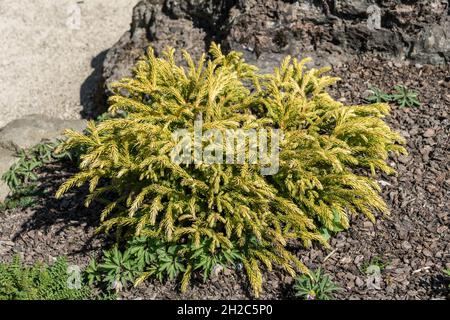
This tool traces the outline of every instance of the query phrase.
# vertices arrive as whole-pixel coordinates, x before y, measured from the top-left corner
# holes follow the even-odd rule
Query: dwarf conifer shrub
[[[238,251],[255,295],[261,292],[263,282],[261,269],[282,268],[293,276],[297,270],[308,274],[307,269],[295,255],[285,247],[290,240],[299,240],[307,247],[315,240],[326,245],[321,229],[333,231],[349,228],[349,215],[363,213],[373,222],[375,212],[388,213],[388,208],[379,194],[381,188],[371,176],[380,171],[391,174],[395,171],[386,163],[389,152],[404,152],[402,137],[390,129],[383,119],[389,112],[389,106],[382,103],[368,105],[346,106],[332,99],[325,89],[338,79],[322,75],[327,69],[304,70],[307,59],[300,61],[287,57],[273,74],[259,75],[255,66],[246,64],[237,51],[224,55],[216,45],[212,45],[209,60],[204,54],[196,64],[187,53],[183,52],[187,67],[175,64],[174,49],[169,49],[158,59],[150,48],[147,56],[136,65],[134,78],[126,78],[115,84],[115,95],[110,98],[110,113],[126,113],[127,117],[107,119],[97,124],[91,121],[85,134],[67,130],[68,139],[60,150],[82,149],[80,171],[64,183],[57,193],[58,198],[72,187],[89,183],[90,193],[86,200],[86,206],[96,199],[105,204],[101,217],[100,231],[109,232],[114,230],[130,236],[143,236],[172,244],[188,244],[192,251],[208,242],[210,252],[233,249]],[[175,163],[170,156],[178,141],[172,136],[176,129],[186,129],[190,135],[200,114],[204,129],[217,129],[222,132],[231,129],[279,129],[283,136],[279,145],[279,170],[271,175],[263,175],[261,170],[268,163]],[[183,283],[188,282],[194,267],[188,264],[183,270]],[[207,145],[218,141],[209,136],[200,143]]]

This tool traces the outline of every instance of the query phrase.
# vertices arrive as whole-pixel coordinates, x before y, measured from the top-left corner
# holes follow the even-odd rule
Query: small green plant
[[[321,268],[316,269],[318,270],[312,272],[309,274],[304,274],[297,276],[294,288],[296,292],[296,296],[300,297],[306,300],[328,300],[333,299],[335,291],[336,292],[342,289],[333,283],[330,277],[322,272]]]
[[[418,99],[418,92],[417,92],[413,90],[409,90],[406,86],[397,85],[393,88],[396,90],[396,93],[392,94],[392,101],[393,101],[402,108],[407,107],[421,106],[421,104],[419,100]]]
[[[167,278],[171,280],[175,279],[181,272],[185,271],[185,267],[182,262],[182,258],[180,255],[180,245],[175,244],[165,247],[161,247],[156,250],[156,263],[150,267],[150,273],[154,273],[161,282],[166,274]]]
[[[15,257],[11,263],[0,263],[0,300],[78,300],[93,299],[94,296],[90,288],[86,284],[80,283],[80,288],[71,288],[68,284],[69,277],[68,268],[68,264],[65,258],[60,258],[51,266],[36,263],[34,266],[27,266],[23,265],[19,257]]]
[[[392,96],[389,94],[384,92],[378,88],[376,87],[370,86],[369,89],[372,93],[371,95],[364,99],[368,102],[371,103],[383,103],[388,102],[392,100]]]
[[[55,152],[56,148],[63,142],[60,139],[53,142],[45,141],[31,148],[19,150],[17,153],[18,161],[9,168],[10,169],[1,176],[2,180],[6,182],[12,193],[0,205],[0,210],[11,209],[19,207],[27,207],[31,206],[35,203],[38,196],[42,195],[42,191],[37,187],[38,174],[38,170],[46,164],[59,160],[67,159],[72,162],[76,157],[76,153],[67,150],[60,153]]]
[[[333,210],[333,214],[334,218],[329,226],[320,228],[320,232],[323,237],[328,241],[331,237],[332,235],[340,232],[346,229],[345,228],[345,227],[341,222],[340,216],[336,210]]]
[[[127,286],[128,283],[132,283],[134,280],[142,270],[135,262],[129,250],[126,250],[123,254],[116,246],[111,250],[104,252],[104,260],[102,264],[98,265],[99,272],[104,274],[103,281],[109,284],[116,292],[121,291],[123,287]]]
[[[211,241],[205,241],[197,246],[192,243],[178,245],[174,244],[167,245],[162,242],[140,237],[134,240],[130,244],[130,250],[135,253],[140,261],[145,261],[146,266],[143,268],[146,270],[136,282],[138,284],[152,275],[161,281],[166,278],[172,280],[176,278],[183,272],[185,272],[182,281],[182,288],[187,287],[192,272],[198,272],[203,275],[203,280],[206,281],[213,273],[216,267],[234,266],[236,262],[241,260],[241,256],[236,249],[227,249],[211,250]]]
[[[378,88],[370,86],[369,90],[373,93],[364,100],[370,103],[393,102],[397,104],[401,108],[407,107],[422,106],[418,98],[418,91],[411,90],[404,86],[400,85],[394,86],[395,92],[394,94],[391,94],[384,92]]]

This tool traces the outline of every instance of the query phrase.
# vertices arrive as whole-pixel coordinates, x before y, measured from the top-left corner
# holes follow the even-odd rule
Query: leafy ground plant
[[[301,275],[297,277],[294,285],[294,289],[296,292],[296,296],[300,297],[306,300],[328,300],[333,299],[334,293],[341,290],[331,279],[328,275],[324,274],[322,270],[319,267],[315,272],[311,272],[310,276],[306,275]]]
[[[2,209],[11,209],[17,207],[27,207],[34,204],[36,196],[40,194],[36,184],[38,178],[37,174],[37,170],[43,165],[43,161],[42,161],[32,154],[27,153],[25,150],[21,150],[18,155],[19,159],[8,171],[3,174],[2,179],[6,182],[12,192],[0,206]]]
[[[418,98],[418,91],[411,90],[404,86],[400,85],[396,85],[394,88],[395,92],[394,94],[390,94],[383,91],[378,88],[370,86],[369,90],[373,93],[364,100],[371,103],[388,102],[393,102],[399,106],[400,108],[409,107],[422,106]]]
[[[93,293],[87,285],[80,283],[80,288],[71,288],[68,284],[69,277],[68,270],[68,264],[65,258],[59,258],[53,265],[49,266],[42,264],[36,264],[32,267],[23,265],[19,257],[15,257],[11,263],[0,263],[0,300],[79,300],[94,299]]]
[[[287,57],[272,74],[262,75],[256,72],[256,67],[246,63],[236,51],[225,55],[214,43],[210,50],[211,60],[204,54],[197,64],[184,52],[187,68],[175,64],[175,50],[167,49],[159,59],[152,50],[136,65],[134,77],[124,79],[114,85],[115,94],[110,98],[110,113],[127,112],[125,117],[107,119],[98,123],[90,122],[84,134],[70,130],[66,132],[68,139],[58,150],[65,151],[75,148],[82,150],[80,171],[63,183],[56,195],[60,197],[71,188],[88,183],[90,192],[85,201],[86,206],[97,200],[104,204],[99,232],[121,231],[125,239],[144,236],[163,248],[188,245],[180,254],[188,263],[177,271],[182,274],[182,289],[185,290],[195,266],[190,258],[197,249],[207,243],[209,255],[230,250],[237,251],[256,297],[261,293],[263,282],[262,269],[270,271],[276,266],[293,276],[298,272],[309,274],[308,268],[286,247],[288,242],[294,239],[309,247],[314,241],[327,245],[322,229],[332,230],[349,228],[349,215],[362,213],[374,222],[376,212],[387,214],[389,210],[380,195],[380,187],[372,176],[381,171],[390,174],[396,172],[386,162],[390,152],[405,153],[404,140],[398,133],[392,131],[383,119],[389,112],[389,106],[383,103],[347,106],[332,99],[325,89],[339,79],[323,75],[328,68],[305,70],[308,59],[300,61]],[[272,175],[261,174],[267,163],[253,163],[250,158],[242,164],[237,161],[217,163],[174,163],[171,156],[179,141],[173,134],[178,129],[186,131],[185,136],[193,136],[196,121],[202,115],[204,129],[215,129],[224,134],[229,130],[282,130],[283,137],[277,150],[278,171]],[[169,262],[156,260],[155,270]],[[206,147],[212,142],[206,138],[200,143]],[[157,270],[143,271],[143,277]]]
[[[402,108],[406,107],[410,107],[421,106],[421,104],[418,98],[418,92],[411,90],[404,86],[398,85],[397,84],[394,88],[396,91],[396,93],[392,94],[392,100]]]

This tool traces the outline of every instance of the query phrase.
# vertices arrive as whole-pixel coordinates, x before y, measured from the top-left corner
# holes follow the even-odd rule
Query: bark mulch
[[[401,109],[392,104],[392,115],[387,119],[391,126],[407,138],[409,155],[390,159],[398,171],[398,176],[379,176],[384,198],[391,208],[391,216],[379,217],[375,225],[362,216],[353,218],[350,229],[335,236],[331,241],[331,250],[316,246],[311,249],[293,248],[310,268],[322,267],[342,289],[335,297],[341,299],[448,299],[448,282],[442,274],[442,269],[450,266],[449,200],[450,188],[449,136],[450,132],[450,72],[444,67],[434,67],[387,61],[369,57],[345,64],[331,72],[344,79],[331,89],[333,96],[346,104],[363,103],[369,84],[388,92],[392,91],[394,85],[401,84],[420,92],[421,107]],[[57,164],[46,168],[42,175],[47,194],[33,208],[9,210],[0,214],[0,261],[10,260],[14,254],[20,254],[28,264],[36,261],[53,262],[57,256],[67,255],[70,262],[85,267],[90,258],[100,256],[102,248],[110,241],[102,236],[96,236],[94,232],[98,219],[98,208],[85,208],[82,204],[82,198],[87,192],[82,190],[58,200],[52,197],[56,188],[72,169]],[[176,283],[170,282],[163,284],[152,280],[135,289],[128,289],[119,295],[124,299],[248,299],[252,297],[242,270],[225,270],[206,283],[197,279],[186,293],[181,294]],[[294,299],[291,277],[276,271],[264,274],[265,284],[262,299]],[[376,264],[381,268],[381,279],[378,289],[368,285],[367,266]]]

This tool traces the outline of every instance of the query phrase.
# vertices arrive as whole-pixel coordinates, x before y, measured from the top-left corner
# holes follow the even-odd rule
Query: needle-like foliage
[[[241,254],[243,264],[256,297],[262,291],[262,268],[281,267],[293,276],[297,270],[308,274],[307,269],[295,255],[286,248],[288,241],[296,239],[308,247],[314,240],[327,245],[319,230],[324,227],[333,231],[336,224],[348,229],[350,214],[363,213],[373,221],[375,211],[387,213],[388,209],[379,194],[380,187],[366,172],[375,174],[377,170],[389,173],[395,172],[386,162],[390,151],[405,152],[402,138],[390,129],[383,119],[389,112],[389,105],[381,103],[357,106],[346,106],[333,100],[325,90],[338,79],[322,75],[327,69],[305,71],[304,65],[309,61],[287,58],[273,74],[259,75],[255,66],[246,64],[237,51],[224,55],[214,43],[210,49],[211,60],[204,55],[195,64],[187,53],[183,52],[187,67],[175,64],[175,49],[167,49],[159,59],[149,48],[147,56],[136,65],[134,77],[124,79],[115,84],[115,95],[110,98],[110,112],[126,112],[127,116],[89,124],[86,135],[67,130],[68,140],[60,150],[68,150],[75,147],[85,151],[81,158],[80,171],[64,183],[57,193],[58,198],[71,188],[89,183],[90,194],[86,200],[86,206],[96,199],[105,203],[100,231],[119,230],[172,243],[190,243],[194,249],[208,241],[211,253],[233,247]],[[170,153],[177,143],[171,135],[177,129],[186,129],[192,133],[197,115],[202,115],[204,129],[252,129],[277,128],[283,133],[279,156],[280,165],[278,173],[270,176],[261,175],[261,164],[230,164],[224,163],[178,164],[171,161]],[[183,278],[183,289],[189,279],[194,266],[187,265]]]

